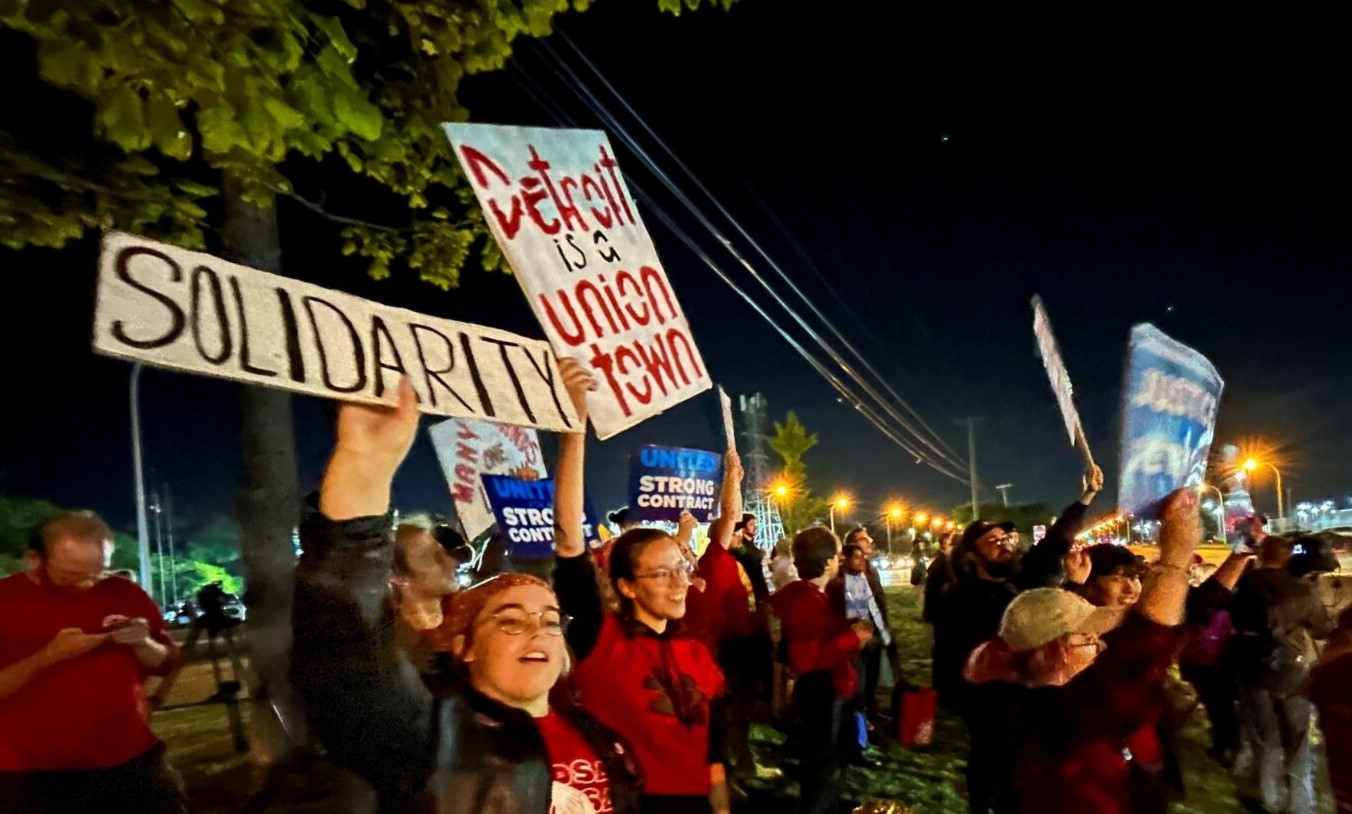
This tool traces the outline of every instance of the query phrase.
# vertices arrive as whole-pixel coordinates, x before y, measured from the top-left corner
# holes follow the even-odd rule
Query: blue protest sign
[[[505,540],[510,555],[518,557],[548,557],[554,554],[553,480],[549,478],[531,481],[508,476],[483,474],[482,480],[501,535]],[[584,509],[584,536],[589,548],[600,544],[589,504]]]
[[[640,520],[677,522],[683,510],[689,510],[700,522],[708,522],[716,516],[722,479],[722,460],[718,454],[703,450],[657,446],[643,446],[631,459],[630,500]]]
[[[1124,385],[1119,510],[1131,516],[1151,518],[1155,515],[1160,500],[1176,489],[1203,483],[1223,382],[1213,365],[1203,355],[1166,335],[1150,324],[1133,326],[1129,344],[1129,357]]]

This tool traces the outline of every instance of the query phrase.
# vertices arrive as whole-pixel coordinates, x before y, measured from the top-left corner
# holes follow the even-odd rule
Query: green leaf
[[[208,0],[171,0],[174,6],[193,24],[212,23],[219,26],[225,24],[225,15],[223,9]]]
[[[362,96],[359,90],[337,93],[334,98],[334,107],[339,123],[355,135],[368,141],[375,141],[380,137],[383,121],[383,117],[379,109]]]
[[[85,44],[77,39],[69,38],[49,43],[38,52],[42,77],[55,86],[76,89],[89,95],[96,91],[101,73],[99,68]]]
[[[147,148],[150,143],[150,133],[146,127],[144,103],[139,93],[128,85],[123,84],[112,91],[105,105],[100,108],[97,115],[97,122],[104,136],[127,152],[135,152]]]
[[[307,122],[306,118],[298,111],[279,98],[270,96],[263,99],[262,104],[264,108],[276,123],[286,130],[305,128]]]
[[[347,64],[353,63],[357,56],[357,48],[348,37],[341,23],[337,18],[317,15],[313,18],[316,25],[328,38],[331,43]]]
[[[222,100],[216,105],[201,112],[197,118],[198,129],[201,135],[203,148],[206,152],[218,155],[227,155],[236,146],[248,142],[248,136],[237,118],[235,110]]]
[[[150,137],[157,148],[167,156],[180,160],[186,160],[191,157],[193,141],[190,135],[184,127],[178,111],[172,101],[163,93],[154,93],[146,101],[146,124],[150,132]]]

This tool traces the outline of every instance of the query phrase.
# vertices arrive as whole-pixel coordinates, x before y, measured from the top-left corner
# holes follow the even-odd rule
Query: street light
[[[1264,461],[1261,462],[1253,458],[1249,458],[1244,463],[1244,469],[1250,472],[1252,472],[1260,466],[1265,466],[1271,469],[1275,476],[1275,480],[1278,514],[1278,519],[1284,521],[1284,503],[1281,473],[1274,464]]]
[[[894,503],[885,515],[885,519],[887,534],[887,543],[889,560],[892,555],[892,527],[893,521],[900,521],[904,514],[904,510],[900,506]]]
[[[833,500],[830,505],[829,512],[830,528],[834,534],[836,530],[835,523],[835,513],[838,508],[843,512],[847,510],[851,504],[851,500],[846,496],[839,496]]]

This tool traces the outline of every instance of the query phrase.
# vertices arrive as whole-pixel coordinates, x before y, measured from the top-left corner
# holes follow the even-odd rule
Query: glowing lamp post
[[[1281,473],[1274,464],[1264,461],[1259,461],[1253,458],[1248,458],[1243,465],[1245,470],[1252,472],[1261,466],[1265,466],[1271,469],[1275,476],[1275,480],[1278,514],[1278,520],[1284,520],[1284,494],[1282,484]]]

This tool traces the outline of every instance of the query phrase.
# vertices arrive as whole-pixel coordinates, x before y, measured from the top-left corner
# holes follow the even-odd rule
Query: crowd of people
[[[367,784],[380,814],[436,812],[556,814],[727,812],[745,808],[744,783],[759,771],[750,743],[751,723],[768,711],[792,722],[798,812],[839,811],[847,767],[873,764],[868,745],[883,736],[888,688],[906,686],[867,529],[805,528],[766,555],[755,544],[755,516],[742,513],[743,470],[735,450],[727,451],[717,517],[699,554],[694,543],[697,522],[687,514],[673,533],[614,515],[621,533],[594,550],[583,535],[586,393],[597,385],[579,365],[564,359],[561,370],[582,424],[562,437],[554,484],[555,556],[549,568],[495,573],[462,590],[455,575],[470,553],[455,535],[393,521],[391,485],[417,434],[417,399],[405,381],[395,408],[345,403],[338,412],[337,440],[319,491],[301,521],[302,554],[296,569],[290,680],[324,753]],[[1333,796],[1340,811],[1352,811],[1352,612],[1332,620],[1304,577],[1291,573],[1292,541],[1254,529],[1249,542],[1201,580],[1194,551],[1202,539],[1196,493],[1180,490],[1162,502],[1158,561],[1146,564],[1122,546],[1074,544],[1104,478],[1096,468],[1042,541],[1027,546],[1010,526],[977,521],[941,541],[922,581],[925,619],[932,632],[932,681],[945,713],[960,715],[970,736],[965,788],[972,812],[1163,812],[1183,791],[1174,742],[1182,718],[1171,701],[1181,680],[1192,683],[1211,722],[1214,758],[1236,771],[1256,771],[1264,811],[1306,814],[1316,808],[1313,721],[1322,729]],[[33,536],[31,569],[0,582],[0,811],[184,812],[184,793],[148,723],[143,686],[149,676],[171,671],[179,655],[148,595],[128,579],[106,579],[111,533],[95,516],[77,512],[47,524]]]

